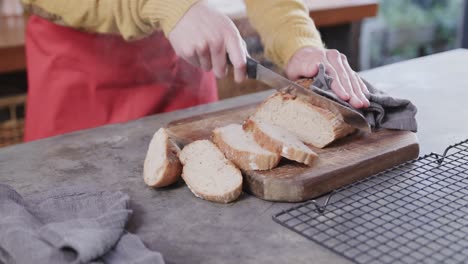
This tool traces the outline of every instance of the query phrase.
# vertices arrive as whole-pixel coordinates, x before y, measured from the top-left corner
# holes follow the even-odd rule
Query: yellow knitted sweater
[[[166,35],[170,32],[185,13],[198,0],[71,0],[22,0],[26,10],[41,16],[58,24],[71,27],[90,32],[119,34],[128,40],[140,38],[150,34],[156,30],[163,30]],[[266,50],[266,56],[279,65],[284,65],[299,48],[306,46],[322,47],[322,42],[319,34],[313,22],[308,15],[308,11],[301,0],[245,0],[248,15],[251,22],[260,34]]]

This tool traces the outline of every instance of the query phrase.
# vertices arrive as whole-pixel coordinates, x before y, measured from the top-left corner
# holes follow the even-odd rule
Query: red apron
[[[118,36],[102,35],[80,32],[70,28],[59,26],[37,16],[33,16],[28,20],[26,45],[28,74],[28,99],[26,116],[25,141],[33,140],[74,131],[112,123],[124,122],[157,113],[175,110],[218,100],[215,78],[212,73],[206,73],[190,65],[176,56],[168,41],[160,31],[147,38],[129,43]]]

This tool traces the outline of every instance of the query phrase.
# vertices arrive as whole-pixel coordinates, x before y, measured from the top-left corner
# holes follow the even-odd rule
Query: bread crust
[[[225,204],[230,203],[238,199],[242,192],[242,184],[241,184],[232,191],[226,193],[222,195],[212,195],[195,190],[191,188],[189,184],[187,184],[188,187],[193,194],[198,198],[212,202],[221,203]],[[185,181],[187,176],[183,173],[182,172],[182,177]]]
[[[255,141],[261,146],[266,149],[270,151],[278,154],[288,159],[292,160],[311,166],[317,158],[319,156],[311,150],[309,153],[297,148],[292,147],[288,147],[285,152],[284,143],[279,140],[275,139],[263,131],[254,120],[249,119],[244,123],[243,127],[246,131],[250,132],[253,136]]]
[[[152,160],[159,157],[152,157],[150,154],[150,149],[148,149],[144,164],[144,181],[148,186],[157,188],[161,187],[165,187],[170,185],[178,181],[182,172],[182,165],[178,157],[178,154],[180,151],[179,147],[171,140],[164,128],[160,128],[164,131],[159,131],[155,133],[151,142],[149,148],[153,147],[153,140],[157,140],[155,139],[156,133],[160,132],[165,134],[163,143],[165,147],[164,152],[165,152],[164,157],[163,165],[154,172],[149,171],[148,167],[150,162],[154,162]]]
[[[248,151],[239,150],[225,142],[222,135],[219,131],[215,129],[212,136],[213,141],[224,154],[228,160],[232,161],[236,166],[245,171],[252,170],[269,170],[275,168],[279,163],[281,159],[281,156],[275,152],[271,153],[273,155],[252,153]]]

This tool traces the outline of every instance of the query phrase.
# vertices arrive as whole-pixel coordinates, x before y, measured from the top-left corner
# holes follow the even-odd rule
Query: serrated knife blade
[[[371,132],[371,127],[363,115],[356,111],[318,94],[309,89],[301,86],[262,65],[253,59],[249,57],[247,59],[247,74],[249,79],[256,79],[279,91],[283,91],[284,87],[294,87],[296,92],[307,96],[319,103],[321,107],[325,107],[327,109],[335,109],[342,115],[345,122],[358,129],[365,132]]]

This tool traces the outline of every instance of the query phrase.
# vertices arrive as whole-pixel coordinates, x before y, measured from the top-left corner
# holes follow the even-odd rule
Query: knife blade
[[[322,96],[294,82],[267,68],[248,56],[247,59],[247,74],[248,78],[258,80],[279,91],[284,91],[283,88],[288,87],[293,87],[295,92],[307,96],[320,106],[333,111],[335,110],[341,114],[345,122],[354,127],[365,132],[371,132],[371,128],[369,124],[362,114],[352,109],[342,105],[332,100]]]

